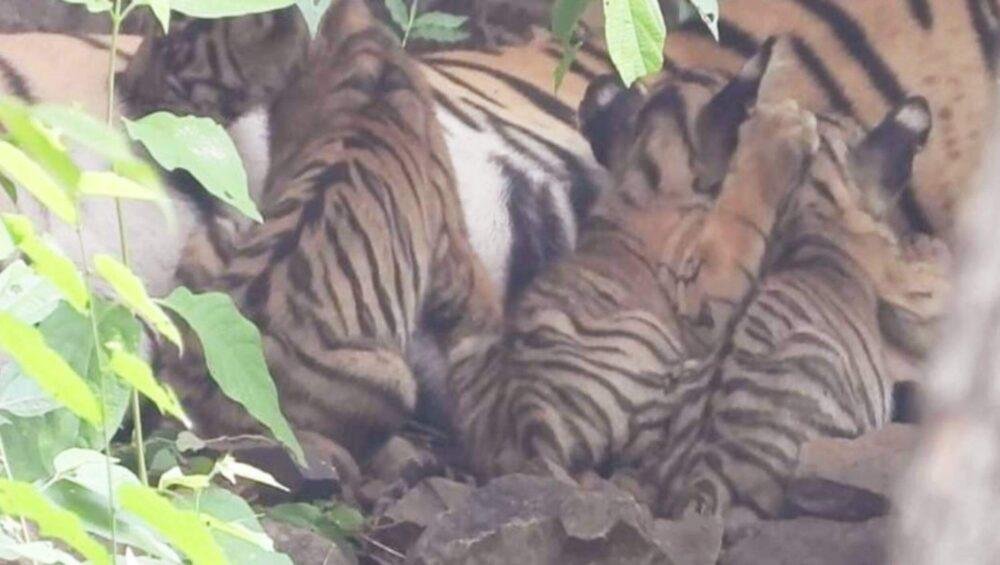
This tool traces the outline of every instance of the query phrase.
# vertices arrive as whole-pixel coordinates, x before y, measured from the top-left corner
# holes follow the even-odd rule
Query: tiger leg
[[[800,183],[812,154],[817,150],[819,141],[814,116],[798,107],[794,100],[778,104],[757,106],[750,118],[740,127],[738,148],[731,162],[716,203],[706,217],[698,241],[688,253],[679,270],[678,307],[681,314],[697,326],[707,328],[710,336],[717,337],[722,332],[732,313],[744,300],[760,275],[769,239],[776,220],[788,196]]]

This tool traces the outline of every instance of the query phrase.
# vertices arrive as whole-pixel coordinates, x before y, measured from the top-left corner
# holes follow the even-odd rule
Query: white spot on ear
[[[924,107],[918,104],[908,104],[901,109],[896,116],[895,122],[907,129],[913,132],[923,132],[930,128],[930,116]]]
[[[600,89],[595,96],[596,105],[602,108],[608,106],[614,99],[621,90],[615,85],[610,84],[605,87]]]

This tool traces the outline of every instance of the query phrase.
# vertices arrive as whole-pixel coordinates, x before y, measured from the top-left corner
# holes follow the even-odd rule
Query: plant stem
[[[122,0],[115,0],[114,8],[112,14],[112,29],[109,56],[107,114],[107,123],[110,127],[114,123],[115,115],[116,69],[118,45],[121,24],[126,14],[131,11],[134,4],[127,7],[123,13],[122,8]],[[148,474],[145,457],[139,394],[134,388],[131,394],[131,406],[133,421],[133,441],[137,458],[139,477],[143,485],[149,485]],[[130,268],[129,251],[122,207],[121,199],[115,199],[116,217],[117,221],[121,256],[123,264]]]
[[[0,463],[2,463],[6,477],[9,481],[14,481],[13,473],[11,471],[2,436],[0,436]],[[22,515],[20,518],[20,523],[22,528],[23,536],[22,542],[26,544],[31,542],[30,531],[28,527],[27,522]],[[36,561],[32,558],[31,563],[36,565]]]
[[[401,47],[405,49],[406,45],[418,11],[419,0],[413,0],[412,5],[411,3],[409,14],[409,18],[403,37],[401,41]]]

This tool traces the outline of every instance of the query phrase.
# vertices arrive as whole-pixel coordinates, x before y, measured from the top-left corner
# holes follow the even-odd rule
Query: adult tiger
[[[585,45],[558,93],[552,94],[552,75],[560,56],[553,39],[540,30],[532,43],[500,50],[446,49],[422,54],[420,67],[432,87],[437,112],[457,174],[458,188],[473,247],[486,265],[497,288],[506,289],[511,299],[541,268],[574,247],[578,220],[586,215],[608,177],[595,161],[575,125],[574,112],[590,79],[608,70],[598,50]],[[152,32],[130,64],[123,80],[129,106],[139,112],[161,109],[212,116],[225,124],[271,101],[302,69],[309,40],[304,22],[295,8],[252,16],[209,21],[176,18],[167,36]],[[256,136],[268,138],[266,130]]]
[[[788,62],[800,71],[786,74],[785,94],[814,112],[833,112],[853,118],[869,129],[913,93],[927,98],[936,124],[914,166],[912,189],[901,194],[902,219],[921,232],[947,234],[977,163],[991,116],[995,111],[997,48],[1000,43],[999,13],[997,0],[729,0],[722,4],[718,44],[706,34],[700,21],[670,36],[665,50],[667,71],[680,80],[713,82],[715,73],[733,74],[769,36],[788,35],[796,57]]]
[[[361,459],[397,428],[415,407],[418,388],[406,358],[419,330],[427,327],[445,352],[464,335],[487,331],[499,321],[499,309],[482,266],[469,246],[450,164],[429,91],[414,62],[404,54],[388,31],[372,17],[363,0],[339,0],[329,11],[309,57],[311,64],[279,95],[273,106],[272,166],[260,205],[265,222],[241,230],[223,256],[206,266],[197,255],[186,257],[178,278],[200,289],[226,290],[261,330],[267,360],[288,416],[300,435],[336,453],[335,443]],[[174,384],[198,425],[208,434],[254,432],[259,425],[202,374],[201,364],[174,356],[170,350],[164,362],[165,376]],[[204,233],[190,244],[211,254],[211,236]]]

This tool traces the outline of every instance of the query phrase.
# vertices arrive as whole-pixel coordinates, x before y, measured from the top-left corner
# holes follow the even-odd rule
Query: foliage
[[[410,38],[426,40],[441,43],[453,43],[465,40],[469,37],[469,33],[461,28],[467,21],[467,17],[435,11],[419,13],[419,0],[412,0],[409,7],[401,0],[384,0],[392,20],[401,33],[401,43],[404,48]]]

